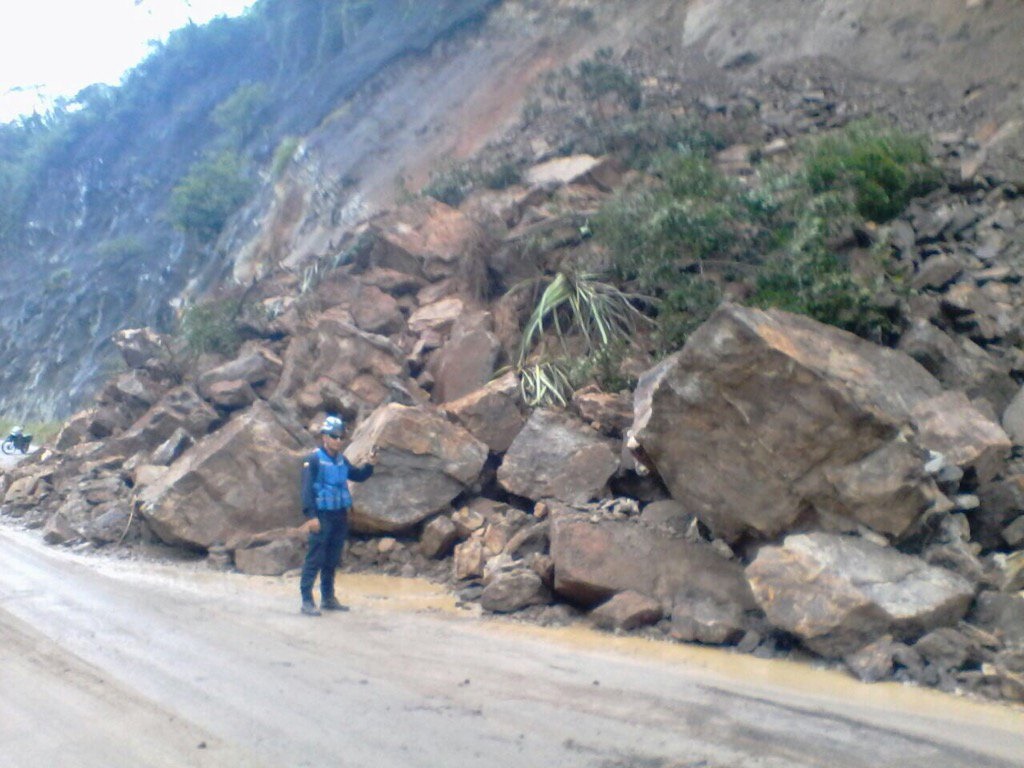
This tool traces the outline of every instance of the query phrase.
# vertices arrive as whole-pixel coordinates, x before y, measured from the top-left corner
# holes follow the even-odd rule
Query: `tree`
[[[201,242],[211,242],[220,232],[228,217],[244,202],[251,192],[252,183],[247,174],[245,163],[234,151],[224,151],[198,162],[172,191],[171,202],[171,217],[176,226],[187,233],[194,235]]]

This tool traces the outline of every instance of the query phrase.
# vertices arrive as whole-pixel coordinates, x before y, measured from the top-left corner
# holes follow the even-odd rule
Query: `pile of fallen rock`
[[[890,226],[852,233],[843,254],[853,265],[885,247],[913,290],[902,308],[908,323],[896,349],[884,348],[802,317],[725,305],[675,354],[655,366],[634,360],[641,377],[635,393],[580,390],[566,409],[524,410],[513,375],[496,375],[516,348],[525,295],[504,290],[572,258],[594,257],[579,225],[622,180],[622,170],[610,157],[539,158],[520,186],[474,193],[457,209],[429,199],[416,200],[348,232],[312,263],[270,272],[247,294],[259,311],[245,318],[246,340],[236,355],[187,358],[178,341],[146,330],[121,331],[115,339],[126,364],[89,407],[68,421],[55,443],[0,479],[3,515],[37,527],[52,544],[97,547],[155,541],[205,554],[215,566],[272,576],[297,568],[305,547],[298,504],[299,467],[324,412],[343,414],[355,427],[345,453],[357,464],[376,449],[377,471],[356,487],[350,566],[448,579],[462,596],[493,612],[559,616],[567,605],[609,630],[646,632],[771,656],[796,646],[844,663],[865,681],[892,678],[1024,701],[1024,471],[1019,460],[1024,437],[1021,280],[1024,270],[1024,198],[1019,187],[966,168],[961,190],[939,190]],[[799,98],[799,114],[821,128],[847,112],[814,89]],[[717,159],[739,174],[756,146],[733,146]],[[782,153],[793,125],[773,123],[764,115],[765,137]],[[949,136],[947,152],[972,155],[966,138]]]
[[[900,679],[1023,699],[1024,560],[1020,555],[1024,478],[1015,465],[1011,438],[961,392],[948,390],[911,357],[798,316],[723,306],[677,354],[647,372],[638,387],[631,427],[623,397],[583,391],[570,411],[537,410],[502,432],[498,420],[466,418],[468,403],[383,403],[358,424],[346,453],[357,463],[375,446],[380,457],[374,477],[355,488],[355,560],[407,575],[446,571],[465,597],[476,597],[486,610],[505,613],[561,601],[590,614],[597,625],[622,631],[654,626],[676,640],[737,645],[748,652],[773,653],[797,643],[826,658],[841,659],[863,679]],[[229,414],[209,402],[226,365],[256,393],[271,370],[281,382],[283,367],[243,357],[212,369],[199,388],[171,383],[127,430],[92,440],[103,407],[70,422],[53,448],[5,479],[4,512],[42,523],[47,541],[109,543],[135,534],[210,553],[211,561],[252,573],[279,574],[297,567],[303,553],[296,499],[299,460],[312,438],[286,411],[261,398]],[[146,387],[169,362],[159,338],[142,331],[121,336],[126,359],[138,364],[106,393],[109,403],[144,402]],[[515,411],[511,382],[498,379],[469,394],[470,401],[495,397]],[[608,489],[627,474],[642,498],[615,499]],[[640,479],[626,444],[664,484]]]

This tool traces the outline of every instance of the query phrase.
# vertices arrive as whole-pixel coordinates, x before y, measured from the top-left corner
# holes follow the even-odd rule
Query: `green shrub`
[[[248,197],[252,189],[252,183],[248,177],[246,165],[240,156],[230,151],[225,151],[196,163],[172,191],[170,205],[170,213],[173,223],[181,230],[196,237],[201,242],[209,242],[216,238],[228,218]]]
[[[430,181],[421,189],[421,193],[456,208],[464,200],[473,187],[473,176],[465,164],[454,164],[449,167],[431,174]]]
[[[94,252],[97,258],[103,261],[125,263],[139,259],[144,255],[144,245],[136,236],[126,235],[102,241],[95,247]]]
[[[595,12],[591,9],[587,8],[585,9],[573,9],[571,12],[572,23],[579,26],[592,30],[596,29]]]
[[[616,272],[621,279],[636,281],[641,292],[656,294],[673,285],[688,272],[701,269],[701,262],[711,258],[724,259],[735,247],[740,233],[738,196],[732,185],[703,158],[692,153],[677,153],[657,163],[656,173],[659,182],[656,186],[627,192],[617,196],[601,210],[594,222],[594,231],[613,254]]]
[[[890,298],[899,291],[882,258],[871,278],[856,278],[830,243],[841,227],[861,222],[865,209],[874,212],[878,197],[863,196],[867,172],[824,175],[823,168],[847,167],[831,161],[840,156],[832,144],[815,144],[807,156],[805,169],[787,173],[764,167],[745,187],[726,178],[701,154],[687,151],[664,158],[652,166],[653,183],[620,193],[604,206],[594,221],[595,237],[607,249],[618,278],[657,299],[657,340],[662,353],[677,349],[720,301],[723,286],[734,282],[744,285],[735,295],[746,295],[749,304],[797,312],[881,342],[889,338],[895,327]],[[899,167],[912,170],[923,156],[909,151],[915,140],[890,132],[883,143],[899,149],[891,155],[914,159]],[[891,193],[895,186],[887,187],[886,204],[893,207],[921,186],[909,181],[901,187],[903,197]],[[847,153],[851,158],[877,157],[875,149]],[[926,178],[926,171],[908,170],[908,178]],[[861,136],[857,127],[847,135]]]
[[[893,328],[893,321],[879,304],[873,292],[858,283],[834,254],[823,251],[813,251],[801,254],[787,261],[774,264],[758,275],[755,293],[748,299],[751,305],[767,308],[773,307],[808,316],[820,321],[881,342]]]
[[[294,136],[285,136],[279,143],[274,153],[271,163],[271,168],[270,172],[273,179],[280,179],[288,165],[290,164],[296,153],[300,144],[300,140]]]
[[[230,356],[237,352],[243,340],[239,324],[243,309],[241,301],[237,299],[219,299],[188,306],[181,315],[179,332],[191,354],[217,353]]]
[[[34,114],[14,122],[0,124],[0,238],[9,249],[24,235],[27,209],[31,202],[48,184],[52,174],[61,172],[85,116],[58,108],[44,115]]]
[[[14,164],[0,160],[0,240],[7,242],[13,242],[16,233],[23,223],[23,212],[27,204],[30,187],[23,169]]]
[[[577,68],[576,79],[583,95],[589,102],[596,102],[608,95],[615,95],[634,112],[642,105],[642,90],[639,82],[623,68],[611,62],[613,53],[611,49],[603,48],[598,51],[594,58],[581,62]]]
[[[585,148],[590,154],[602,154],[613,153],[623,159],[629,167],[645,170],[667,151],[702,156],[724,148],[725,144],[721,136],[689,119],[683,119],[661,110],[653,110],[614,118],[595,125],[588,135],[586,141],[596,143]]]
[[[657,318],[656,340],[660,349],[666,351],[681,348],[691,333],[705,321],[719,304],[722,298],[721,291],[717,283],[700,274],[682,274],[668,287],[661,294],[662,298],[657,307]]]
[[[773,307],[809,316],[820,321],[878,341],[884,340],[894,328],[893,320],[879,302],[878,294],[895,289],[883,265],[878,265],[876,284],[866,285],[857,281],[847,267],[829,247],[828,240],[836,223],[848,219],[853,212],[848,196],[840,192],[798,195],[792,200],[793,215],[792,231],[785,245],[764,261],[756,276],[754,290],[748,300],[751,305],[765,308]]]
[[[622,373],[621,366],[633,340],[619,339],[596,350],[586,357],[579,358],[569,372],[570,379],[579,386],[594,381],[604,392],[617,392],[627,389],[633,389],[636,385],[636,379],[626,376]]]
[[[526,101],[522,107],[520,120],[523,124],[529,126],[543,114],[543,106],[540,100],[536,98],[531,98]]]
[[[837,134],[824,137],[816,141],[809,154],[806,165],[807,180],[812,191],[816,193],[845,189],[853,195],[858,213],[867,219],[879,222],[888,221],[904,210],[911,199],[926,193],[938,185],[939,175],[929,158],[925,139],[882,127],[874,121],[851,124]]]
[[[233,146],[239,146],[252,136],[260,124],[261,115],[271,101],[267,87],[261,83],[247,83],[240,86],[213,110],[212,120]]]
[[[514,163],[508,162],[504,162],[492,169],[485,171],[480,174],[480,181],[485,188],[493,190],[498,190],[505,189],[511,186],[519,183],[522,179],[522,175],[519,169]]]
[[[45,289],[46,293],[53,293],[64,289],[70,281],[72,273],[69,267],[63,267],[51,273],[46,280]]]
[[[655,165],[656,180],[653,185],[618,195],[602,208],[594,222],[595,237],[610,251],[615,271],[620,279],[636,285],[638,290],[657,299],[657,320],[656,339],[661,352],[668,352],[681,346],[690,332],[706,319],[720,299],[719,285],[708,277],[708,261],[720,266],[740,262],[745,258],[744,238],[749,236],[749,208],[742,204],[742,194],[704,158],[694,153],[684,152],[661,158]]]

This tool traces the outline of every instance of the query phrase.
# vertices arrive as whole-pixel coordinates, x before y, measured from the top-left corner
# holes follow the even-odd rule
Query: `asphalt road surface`
[[[599,634],[583,628],[545,630],[460,610],[439,588],[418,581],[342,575],[338,583],[353,611],[314,618],[299,616],[295,578],[272,579],[211,571],[200,564],[161,564],[82,555],[43,546],[34,534],[0,527],[0,765],[9,768],[295,767],[300,766],[591,768],[785,768],[808,766],[883,768],[999,768],[1024,765],[1024,710],[898,685],[864,686],[841,674],[787,662],[764,661],[727,652]]]

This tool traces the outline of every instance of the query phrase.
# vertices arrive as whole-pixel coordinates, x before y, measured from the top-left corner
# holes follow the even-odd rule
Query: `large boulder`
[[[596,626],[601,628],[627,631],[655,623],[663,617],[663,609],[659,601],[634,591],[625,591],[617,594],[591,612],[590,617]]]
[[[256,389],[276,379],[284,364],[270,351],[264,348],[255,348],[228,362],[211,369],[199,376],[197,383],[198,392],[206,399],[214,400],[217,385],[233,382],[242,382]]]
[[[590,385],[573,393],[572,406],[582,419],[597,431],[609,435],[620,437],[626,433],[633,420],[633,402],[629,392],[607,393],[602,391],[595,385]]]
[[[478,479],[487,457],[487,448],[461,427],[451,423],[429,406],[410,407],[392,403],[378,409],[356,429],[346,454],[356,465],[364,462],[373,446],[379,450],[375,473],[368,481],[352,485],[354,508],[350,519],[354,529],[367,532],[396,532],[409,529],[440,511]]]
[[[708,596],[720,603],[739,606],[742,611],[757,609],[740,565],[723,557],[707,545],[666,536],[663,531],[633,521],[607,520],[593,521],[587,514],[558,513],[552,520],[550,530],[550,554],[554,562],[554,590],[566,599],[589,609],[621,592],[632,591],[659,601],[667,614],[677,602],[688,602],[696,595]]]
[[[95,409],[85,409],[74,414],[64,422],[54,442],[54,447],[59,451],[65,451],[70,448],[93,438],[91,430]]]
[[[449,516],[439,515],[425,525],[419,543],[421,553],[428,558],[441,558],[447,556],[459,539],[457,528]]]
[[[1000,640],[1007,647],[1024,653],[1024,597],[1021,593],[1011,594],[987,591],[979,595],[970,617],[971,623],[982,628]]]
[[[338,270],[326,274],[313,293],[315,304],[323,311],[339,308],[355,326],[369,333],[386,336],[400,332],[405,324],[401,303],[394,297],[423,286],[423,281],[386,270],[375,270],[373,274],[354,275],[350,270]],[[395,275],[398,279],[388,279],[388,273]]]
[[[250,384],[244,381],[236,379],[237,380],[219,381],[209,385],[204,393],[204,397],[215,407],[225,412],[244,408],[252,404],[258,397]]]
[[[771,539],[798,522],[844,531],[862,524],[887,535],[901,536],[941,495],[924,468],[926,449],[913,435],[913,408],[943,392],[937,380],[907,355],[875,345],[843,331],[794,314],[724,305],[691,336],[683,350],[668,358],[642,377],[635,396],[634,437],[675,498],[721,537],[733,542],[747,534]],[[959,444],[955,433],[943,445]]]
[[[1019,389],[1010,374],[1009,365],[1002,363],[968,338],[951,336],[927,320],[919,318],[901,337],[898,347],[919,362],[948,389],[962,390],[971,398],[985,401],[997,413],[1002,413],[1012,401]]]
[[[63,450],[74,445],[96,439],[104,439],[122,431],[131,425],[132,419],[123,409],[115,405],[107,405],[89,409],[72,418],[83,430],[80,440],[75,441],[69,436],[61,435],[57,445]]]
[[[501,377],[493,380],[482,387],[453,401],[444,404],[444,410],[475,437],[487,445],[491,452],[500,453],[506,452],[526,422],[520,408],[518,383],[514,373],[510,372]]]
[[[964,616],[974,596],[972,584],[957,574],[861,538],[818,532],[789,535],[781,546],[765,546],[745,571],[755,596],[771,623],[801,638],[805,645],[823,656],[840,658],[853,652],[886,633],[907,641],[938,627],[954,624]]]
[[[248,548],[236,550],[234,554],[236,568],[239,572],[254,575],[277,576],[301,566],[305,557],[306,547],[305,542],[294,537],[276,539],[265,544],[256,545]]]
[[[483,277],[483,254],[494,245],[489,234],[462,212],[426,196],[374,221],[370,229],[373,245],[369,252],[363,259],[371,266],[388,268],[434,281],[458,275],[471,283]]]
[[[123,541],[139,527],[139,520],[131,514],[126,502],[119,501],[98,506],[94,509],[92,518],[85,527],[85,535],[94,544],[100,546]]]
[[[128,368],[145,370],[160,378],[173,377],[181,372],[175,360],[170,339],[148,328],[121,330],[112,335],[112,341],[120,352]]]
[[[485,313],[474,313],[457,319],[447,342],[431,356],[428,369],[434,381],[431,398],[437,403],[446,403],[462,397],[485,385],[492,377],[500,352],[500,343],[490,329],[491,322],[490,315]]]
[[[6,487],[3,498],[5,511],[10,512],[10,507],[29,507],[37,505],[52,489],[50,481],[40,473],[33,473],[20,476],[10,480],[5,478]]]
[[[1001,424],[1016,445],[1024,445],[1024,387],[1021,387],[1012,399],[1002,414],[1001,419]]]
[[[363,286],[358,301],[354,303],[351,309],[355,323],[358,327],[368,332],[383,335],[389,335],[400,332],[404,326],[405,320],[398,301],[390,295],[373,286]]]
[[[125,453],[146,449],[151,451],[173,436],[178,430],[182,430],[194,439],[202,439],[220,418],[216,411],[199,396],[194,389],[188,386],[181,386],[168,391],[151,409],[141,416],[119,440]]]
[[[497,473],[498,482],[511,493],[534,500],[553,499],[569,504],[585,503],[602,496],[608,481],[619,466],[619,454],[611,443],[577,420],[555,410],[539,409],[532,414],[509,448]]]
[[[1005,528],[1016,518],[1024,513],[1024,474],[1012,473],[995,482],[984,484],[978,488],[977,493],[980,503],[978,508],[969,512],[971,540],[979,544],[985,549],[1003,549],[1010,542],[1004,538]]]
[[[131,369],[117,375],[106,384],[96,399],[97,403],[102,406],[114,405],[120,406],[125,413],[134,414],[135,418],[156,403],[167,387],[153,378],[149,373],[138,369]]]
[[[991,481],[1006,469],[1006,460],[1012,448],[1012,441],[1001,426],[972,406],[966,395],[961,392],[947,392],[921,402],[913,407],[912,416],[917,433],[917,440],[928,449],[942,454],[947,461],[963,469],[972,469],[978,481],[984,483]]]
[[[414,334],[422,336],[427,335],[432,335],[439,338],[449,334],[459,320],[467,311],[466,301],[456,296],[445,296],[432,301],[423,302],[420,307],[410,314],[408,321],[408,330]]]
[[[605,192],[609,191],[620,182],[622,171],[618,163],[609,156],[595,157],[588,155],[577,155],[566,157],[558,157],[531,167],[526,174],[527,183],[534,186],[551,189],[570,184],[581,184],[593,186]]]
[[[204,549],[237,536],[302,523],[298,494],[302,447],[291,431],[284,426],[266,404],[258,401],[251,410],[241,413],[217,431],[199,441],[150,484],[141,489],[136,500],[139,510],[156,534],[166,543]]]

